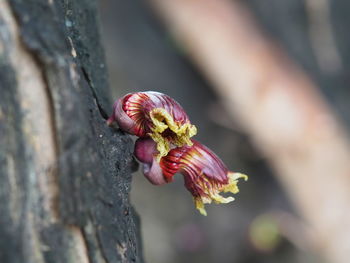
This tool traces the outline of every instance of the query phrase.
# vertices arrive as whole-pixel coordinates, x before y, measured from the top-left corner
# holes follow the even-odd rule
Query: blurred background
[[[206,205],[208,217],[201,216],[194,206],[191,195],[183,186],[183,178],[179,174],[173,183],[160,187],[153,186],[139,172],[134,175],[131,200],[141,218],[145,260],[150,263],[201,262],[243,263],[284,262],[326,262],[344,263],[350,260],[350,150],[348,137],[350,124],[349,92],[350,40],[350,2],[346,0],[246,0],[242,1],[224,0],[100,0],[100,16],[113,100],[129,92],[153,90],[170,95],[182,105],[199,131],[196,138],[217,153],[231,170],[249,174],[249,181],[239,183],[240,192],[233,203],[222,205]]]

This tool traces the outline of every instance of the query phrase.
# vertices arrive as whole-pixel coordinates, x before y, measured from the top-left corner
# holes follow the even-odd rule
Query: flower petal
[[[152,140],[148,138],[139,138],[135,143],[134,155],[139,161],[143,163],[143,173],[150,182],[155,185],[161,185],[167,183],[163,174],[160,166],[157,160],[156,161],[156,156],[158,152],[156,148],[156,143]]]
[[[237,184],[239,178],[244,178],[246,181],[248,177],[246,175],[229,171],[218,156],[205,146],[194,140],[192,140],[194,146],[185,146],[172,149],[166,156],[161,159],[160,165],[166,180],[169,181],[173,177],[175,173],[179,172],[183,174],[186,188],[190,191],[194,198],[195,205],[202,215],[207,215],[203,204],[209,204],[213,201],[216,203],[228,203],[233,201],[234,197],[224,197],[219,193],[224,192],[230,192],[234,194],[238,193],[239,191]]]
[[[158,152],[157,159],[159,161],[161,157],[166,156],[170,150],[172,144],[176,146],[192,145],[190,138],[196,134],[197,130],[195,126],[191,124],[187,115],[183,109],[175,100],[164,94],[156,92],[149,91],[147,92],[139,92],[126,94],[123,98],[119,99],[114,105],[113,115],[108,119],[108,123],[116,121],[122,130],[139,137],[151,137],[157,144],[157,148]]]

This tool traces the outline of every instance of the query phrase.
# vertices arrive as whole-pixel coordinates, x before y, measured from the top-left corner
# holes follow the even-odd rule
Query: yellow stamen
[[[248,180],[248,176],[244,174],[238,173],[228,172],[229,183],[223,187],[222,191],[225,192],[230,192],[234,194],[238,193],[239,191],[239,189],[237,185],[238,181],[239,178],[243,178],[246,182]]]
[[[198,209],[201,214],[205,216],[207,216],[207,213],[204,207],[204,203],[201,197],[195,197],[194,200],[196,208],[197,209]],[[211,202],[211,200],[208,201]]]
[[[193,144],[190,139],[193,136],[198,132],[195,126],[189,123],[181,124],[176,123],[173,118],[165,109],[161,108],[154,108],[150,113],[150,117],[154,127],[151,128],[152,132],[150,136],[157,144],[157,149],[159,153],[157,157],[158,162],[162,157],[167,155],[170,150],[170,143],[167,139],[162,136],[162,133],[168,128],[177,135],[173,140],[172,143],[177,146],[181,147],[185,145],[192,146]]]
[[[222,203],[227,203],[231,202],[235,200],[233,197],[229,197],[225,198],[218,194],[214,195],[210,197],[215,201],[215,203],[219,204]]]
[[[157,156],[157,161],[159,162],[161,158],[162,157],[167,155],[170,150],[170,145],[169,143],[161,134],[157,133],[150,133],[150,136],[157,145],[157,149],[159,153]]]
[[[228,184],[223,186],[222,188],[209,191],[206,186],[202,185],[204,190],[205,188],[209,197],[195,197],[194,200],[196,208],[198,209],[201,214],[205,216],[207,215],[206,211],[204,207],[204,204],[209,204],[213,201],[218,204],[223,203],[227,203],[231,202],[235,200],[233,197],[226,197],[226,198],[220,195],[220,192],[230,192],[234,194],[238,193],[239,191],[237,184],[239,178],[243,178],[246,182],[248,180],[248,176],[240,173],[236,173],[230,172],[228,174],[229,182]]]

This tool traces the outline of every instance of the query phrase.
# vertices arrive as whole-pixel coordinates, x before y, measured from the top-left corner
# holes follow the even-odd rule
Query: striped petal
[[[191,124],[187,115],[181,106],[175,100],[164,94],[156,92],[149,91],[147,92],[139,92],[126,94],[124,97],[116,101],[113,107],[113,115],[108,119],[107,123],[117,122],[120,128],[124,131],[142,138],[147,137],[151,138],[156,142],[158,151],[157,160],[159,161],[161,157],[166,156],[170,150],[172,145],[179,146],[192,145],[190,138],[196,134],[197,130],[195,126]]]
[[[233,196],[225,197],[220,193],[230,193],[235,194],[239,192],[237,184],[240,177],[247,181],[248,177],[246,175],[229,171],[218,156],[209,149],[197,141],[192,140],[192,146],[187,146],[177,147],[169,151],[167,155],[161,158],[159,164],[156,160],[157,150],[156,145],[151,139],[138,139],[135,145],[135,155],[144,165],[144,175],[154,184],[162,184],[172,181],[173,177],[176,173],[180,173],[184,175],[185,186],[192,195],[194,199],[195,205],[201,214],[207,215],[204,205],[212,202],[219,203],[228,203],[234,200]]]

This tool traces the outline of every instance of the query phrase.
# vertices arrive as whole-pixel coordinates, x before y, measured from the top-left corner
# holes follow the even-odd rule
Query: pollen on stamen
[[[193,145],[189,146],[179,147],[171,150],[168,155],[162,158],[160,163],[162,170],[166,177],[171,178],[176,172],[183,173],[186,188],[190,191],[194,198],[195,207],[197,208],[202,215],[206,215],[205,204],[216,203],[228,203],[235,200],[232,196],[225,197],[220,194],[223,193],[228,193],[237,194],[239,191],[237,183],[240,178],[247,180],[247,176],[243,174],[229,171],[218,156],[217,156],[209,149],[193,139]]]
[[[196,127],[192,124],[191,124],[187,115],[183,109],[175,100],[164,94],[150,91],[148,92],[141,92],[131,93],[118,100],[114,105],[113,115],[108,119],[107,123],[117,122],[120,127],[124,131],[142,138],[149,137],[153,139],[157,144],[158,153],[157,160],[160,161],[160,158],[167,155],[173,145],[179,147],[187,145],[190,146],[192,145],[190,138],[194,136],[197,132]]]

